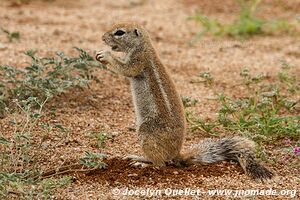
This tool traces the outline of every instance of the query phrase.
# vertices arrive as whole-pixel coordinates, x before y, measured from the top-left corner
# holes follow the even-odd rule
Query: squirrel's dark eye
[[[116,36],[121,36],[125,34],[125,31],[121,30],[117,30],[114,34]]]

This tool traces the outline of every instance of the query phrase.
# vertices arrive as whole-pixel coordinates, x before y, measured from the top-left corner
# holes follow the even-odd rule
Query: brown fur
[[[131,87],[135,109],[137,131],[141,145],[145,158],[140,158],[134,157],[134,160],[152,164],[158,166],[163,166],[167,163],[172,163],[176,165],[203,164],[207,164],[223,160],[232,160],[240,162],[246,173],[251,174],[255,173],[253,166],[260,166],[253,158],[253,142],[241,137],[224,138],[218,141],[205,140],[194,146],[185,154],[181,154],[182,144],[183,144],[186,131],[186,123],[183,105],[174,84],[160,60],[152,44],[149,36],[146,30],[137,24],[131,23],[124,23],[115,25],[103,35],[103,39],[106,44],[112,47],[112,50],[126,53],[125,58],[119,58],[113,55],[108,51],[99,52],[96,56],[97,60],[112,67],[117,72],[129,78],[131,83]],[[260,174],[259,172],[257,177],[270,178],[273,174],[265,168],[261,166]],[[252,177],[257,178],[254,174]]]

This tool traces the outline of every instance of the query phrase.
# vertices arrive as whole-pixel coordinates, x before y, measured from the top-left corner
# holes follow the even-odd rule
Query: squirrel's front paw
[[[101,52],[97,52],[96,56],[96,60],[102,63],[103,64],[107,64],[111,62],[109,62],[111,57],[111,52],[107,51],[99,51]]]

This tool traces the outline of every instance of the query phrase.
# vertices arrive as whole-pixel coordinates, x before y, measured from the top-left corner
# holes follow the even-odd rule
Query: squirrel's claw
[[[125,157],[124,156],[123,160],[129,160],[131,161],[129,165],[132,166],[138,167],[142,167],[143,168],[148,166],[152,164],[152,162],[148,160],[143,157],[142,157],[135,155],[129,155]]]
[[[147,166],[151,165],[146,163],[133,161],[133,162],[130,163],[130,167],[131,166],[142,168],[149,167]]]
[[[97,51],[96,57],[95,55],[96,60],[102,63],[102,64],[106,64],[109,63],[109,58],[111,57],[111,53],[108,51],[99,51],[98,53]]]
[[[147,163],[151,163],[153,162],[149,161],[143,157],[135,155],[130,155],[126,156],[122,159],[124,160],[128,160],[140,162]]]

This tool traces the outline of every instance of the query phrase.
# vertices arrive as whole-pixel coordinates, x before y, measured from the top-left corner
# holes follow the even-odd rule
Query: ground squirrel
[[[112,69],[118,73],[128,77],[130,81],[136,117],[136,125],[140,143],[145,157],[130,156],[129,158],[135,161],[151,164],[155,166],[163,166],[169,163],[179,166],[195,164],[207,164],[225,160],[232,160],[240,163],[246,174],[255,179],[269,179],[273,177],[273,173],[260,164],[255,160],[254,147],[254,142],[242,137],[230,137],[217,140],[207,139],[193,146],[186,152],[181,151],[185,136],[186,130],[186,120],[183,105],[180,97],[176,90],[175,86],[162,63],[153,46],[146,30],[139,25],[132,23],[123,23],[114,26],[101,37],[105,43],[111,47],[113,51],[124,52],[126,57],[120,58],[115,56],[109,51],[101,51],[97,53],[96,58],[99,62],[112,67]]]

